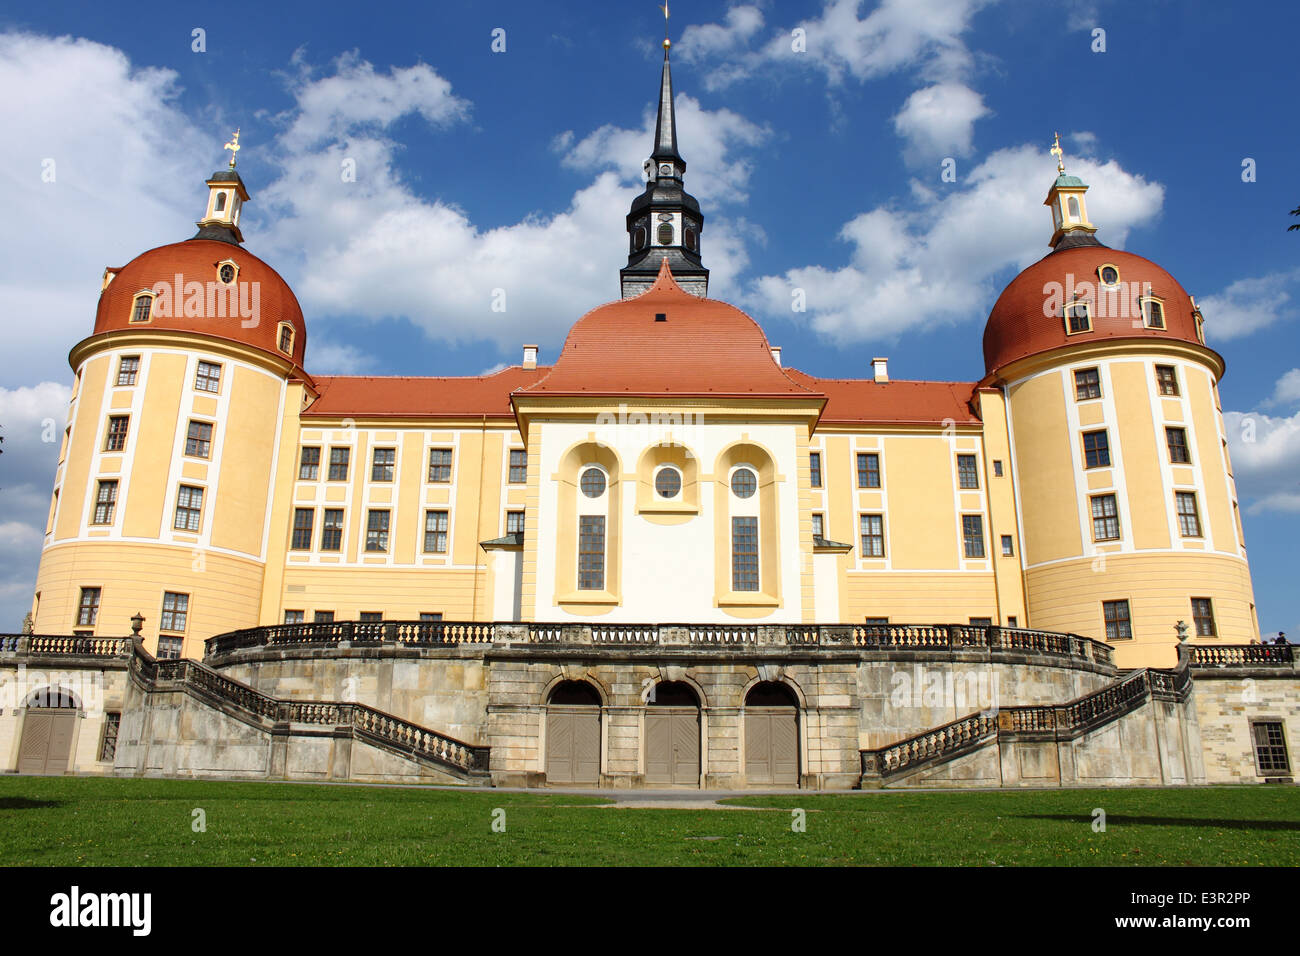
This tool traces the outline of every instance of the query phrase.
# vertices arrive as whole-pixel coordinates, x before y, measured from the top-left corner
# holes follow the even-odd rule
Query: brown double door
[[[700,711],[694,707],[655,706],[647,709],[645,717],[645,780],[646,784],[699,787],[700,779]]]
[[[751,785],[790,787],[799,786],[799,768],[797,710],[793,707],[747,706],[745,710],[745,762],[747,782]]]
[[[560,785],[595,785],[599,783],[600,769],[600,708],[596,706],[548,705],[547,711],[546,773],[548,783]]]
[[[18,771],[22,773],[45,774],[61,774],[67,771],[69,763],[73,738],[76,727],[77,711],[68,709],[28,709],[24,717],[18,764]]]

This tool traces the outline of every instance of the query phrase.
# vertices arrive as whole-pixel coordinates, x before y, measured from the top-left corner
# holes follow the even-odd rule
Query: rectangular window
[[[395,448],[374,448],[372,456],[372,469],[371,482],[392,482],[394,477],[395,455]]]
[[[1129,600],[1114,600],[1112,601],[1103,601],[1103,613],[1107,640],[1126,639],[1132,639]]]
[[[95,510],[92,524],[101,525],[112,524],[117,500],[118,480],[105,480],[98,482]]]
[[[443,620],[443,616],[441,612],[421,612],[419,616],[419,622],[426,623],[440,622]]]
[[[525,511],[509,511],[506,513],[505,534],[523,533],[525,529]]]
[[[447,553],[448,511],[426,511],[426,517],[424,535],[424,552],[429,553]]]
[[[584,590],[604,590],[605,553],[605,516],[579,516],[578,588]]]
[[[1018,627],[1018,620],[1017,616],[1008,616],[1007,621],[1007,626],[1013,628]]]
[[[754,517],[732,517],[732,590],[738,592],[757,592],[760,588],[758,530],[758,519]]]
[[[448,448],[435,448],[430,450],[428,481],[435,483],[447,483],[451,482],[452,458],[452,450]]]
[[[858,453],[857,458],[858,488],[880,488],[879,455],[874,453]]]
[[[200,361],[197,366],[195,389],[210,392],[219,392],[221,368],[220,364]]]
[[[866,617],[864,620],[864,624],[871,626],[887,626],[889,623],[889,617]]]
[[[317,446],[306,446],[301,449],[300,457],[299,480],[316,480],[319,475],[319,470],[321,449]]]
[[[173,528],[177,530],[195,532],[200,530],[203,493],[203,489],[198,487],[181,485],[178,490],[177,502]]]
[[[293,332],[292,327],[288,325],[282,325],[280,328],[279,343],[279,350],[287,354],[291,353]]]
[[[985,550],[981,515],[963,515],[962,520],[964,547],[965,558],[985,558]]]
[[[1216,637],[1217,633],[1211,598],[1192,598],[1191,602],[1197,637]]]
[[[189,594],[165,592],[162,607],[159,629],[167,631],[182,631],[186,630]]]
[[[314,518],[314,508],[295,508],[291,544],[291,550],[306,551],[311,549]]]
[[[1180,392],[1175,368],[1171,366],[1157,365],[1155,369],[1159,394],[1163,396],[1179,396]]]
[[[120,451],[124,450],[129,427],[129,416],[110,416],[109,420],[104,449],[106,451]]]
[[[125,356],[120,359],[118,373],[116,382],[117,386],[135,386],[137,379],[140,362],[139,356]]]
[[[1283,726],[1281,721],[1261,721],[1252,723],[1251,728],[1259,775],[1286,774],[1290,772],[1289,761]]]
[[[811,452],[809,456],[810,464],[810,481],[811,487],[818,488],[822,487],[821,452]]]
[[[1166,434],[1171,463],[1190,463],[1190,458],[1185,429],[1181,427],[1165,427]]]
[[[83,587],[80,591],[80,597],[77,621],[78,626],[91,627],[95,626],[100,603],[101,589],[97,587]]]
[[[183,639],[179,637],[161,636],[158,638],[157,653],[157,659],[164,660],[174,660],[181,658],[183,647]]]
[[[812,520],[812,535],[816,538],[824,538],[824,516],[819,513],[815,513],[811,516]]]
[[[106,712],[98,760],[108,762],[115,760],[116,746],[120,728],[121,713],[117,712]]]
[[[1068,333],[1072,334],[1091,330],[1090,307],[1086,301],[1077,301],[1065,305],[1064,309]]]
[[[144,323],[150,320],[153,298],[151,295],[141,295],[134,300],[132,313],[130,321],[133,323]]]
[[[1117,540],[1121,537],[1117,506],[1117,499],[1115,493],[1090,497],[1091,507],[1094,541],[1104,541]]]
[[[359,620],[363,623],[378,623],[383,621],[383,616],[382,612],[376,612],[372,611],[368,612],[362,611],[359,615]]]
[[[347,481],[350,461],[350,448],[344,447],[331,447],[330,452],[330,457],[328,473],[328,481]]]
[[[373,509],[368,512],[365,548],[366,552],[386,552],[388,548],[390,514],[388,510]]]
[[[963,454],[957,456],[959,487],[963,489],[979,489],[977,463],[976,455],[967,455]]]
[[[185,449],[185,456],[209,459],[213,427],[211,423],[189,421]]]
[[[1109,467],[1111,463],[1108,440],[1108,435],[1105,429],[1100,431],[1084,432],[1083,437],[1086,468]]]
[[[511,449],[509,460],[509,473],[508,477],[509,483],[516,484],[527,483],[527,454],[525,449]]]
[[[335,612],[331,610],[316,610],[313,615],[313,619],[314,623],[332,623],[335,619]]]
[[[969,622],[970,626],[979,627],[990,627],[992,624],[992,617],[970,617]]]
[[[305,614],[303,610],[286,610],[284,612],[284,624],[304,624]]]
[[[1201,537],[1201,531],[1196,496],[1194,492],[1176,492],[1176,508],[1178,517],[1180,532],[1183,537]]]
[[[322,551],[340,551],[343,531],[343,519],[344,513],[343,509],[324,509],[323,516],[320,547]]]
[[[877,558],[885,556],[883,529],[883,516],[878,514],[865,514],[860,516],[861,556],[865,558]]]
[[[1080,401],[1101,398],[1099,371],[1095,368],[1089,369],[1075,370],[1074,377],[1076,392],[1076,400]]]
[[[1001,552],[1004,557],[1009,557],[1014,556],[1014,543],[1012,535],[1001,535]]]
[[[994,460],[993,464],[994,476],[997,477],[1003,477],[1003,462],[1000,460]]]
[[[1146,299],[1141,302],[1145,327],[1155,329],[1164,329],[1165,325],[1163,309],[1163,303],[1156,299]]]

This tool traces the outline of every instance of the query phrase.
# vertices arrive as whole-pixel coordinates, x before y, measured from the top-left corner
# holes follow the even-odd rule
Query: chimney
[[[531,345],[527,344],[523,346],[523,356],[522,367],[525,369],[535,369],[537,366],[538,352],[538,346],[534,344]]]
[[[884,357],[874,357],[872,361],[873,376],[876,383],[887,383],[889,380],[887,366],[888,359]]]
[[[773,360],[778,366],[781,366],[781,347],[772,346],[770,349]]]

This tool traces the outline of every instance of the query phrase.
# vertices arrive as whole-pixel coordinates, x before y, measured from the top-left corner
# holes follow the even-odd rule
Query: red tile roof
[[[1022,271],[1005,289],[993,307],[985,329],[983,346],[988,376],[1015,360],[1063,346],[1119,339],[1148,338],[1169,339],[1200,344],[1190,296],[1166,270],[1147,259],[1131,253],[1098,245],[1057,250]],[[1068,290],[1071,277],[1074,288],[1083,285],[1084,299],[1091,303],[1092,331],[1067,335],[1059,302],[1065,297],[1059,291],[1051,302],[1052,283]],[[1144,328],[1134,292],[1160,297],[1164,303],[1165,330]],[[1099,269],[1103,264],[1115,265],[1120,275],[1120,293],[1098,299]]]
[[[979,420],[970,406],[977,383],[967,382],[894,381],[878,383],[871,379],[827,379],[814,377],[796,369],[786,369],[788,376],[808,389],[826,395],[828,400],[820,420],[822,424],[942,424],[949,421],[959,424],[978,424]]]
[[[526,369],[520,366],[512,366],[490,375],[459,377],[419,377],[315,376],[319,396],[302,414],[302,418],[381,417],[412,418],[454,418],[467,417],[514,418],[509,398],[514,390],[534,383],[549,371],[548,367]]]
[[[289,286],[275,270],[240,246],[210,239],[190,239],[146,251],[113,273],[113,279],[100,295],[93,332],[98,333],[125,329],[148,330],[160,329],[198,332],[251,345],[284,358],[278,347],[278,324],[282,321],[290,322],[295,330],[292,361],[301,368],[306,342],[306,329],[299,303]],[[256,283],[258,313],[255,325],[246,328],[239,314],[219,314],[233,311],[217,293],[226,289],[218,283],[218,263],[231,259],[238,267],[234,305],[237,312],[241,292],[251,312],[253,283]],[[159,292],[168,291],[167,299],[156,301],[149,323],[130,323],[136,294],[154,288]],[[186,315],[175,299],[179,291],[183,296],[182,303],[201,304],[202,315]],[[203,295],[193,296],[184,292],[187,287],[203,289]],[[206,314],[211,304],[214,314]]]
[[[756,321],[726,302],[698,297],[680,289],[664,261],[654,284],[642,295],[594,308],[575,323],[549,376],[522,391],[522,395],[644,395],[821,397],[791,380],[772,357],[770,345]]]

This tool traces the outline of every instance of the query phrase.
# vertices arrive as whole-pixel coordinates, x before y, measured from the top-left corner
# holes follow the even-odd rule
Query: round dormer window
[[[227,285],[231,284],[235,280],[236,270],[232,264],[228,263],[223,263],[219,269],[219,278],[222,283]]]

